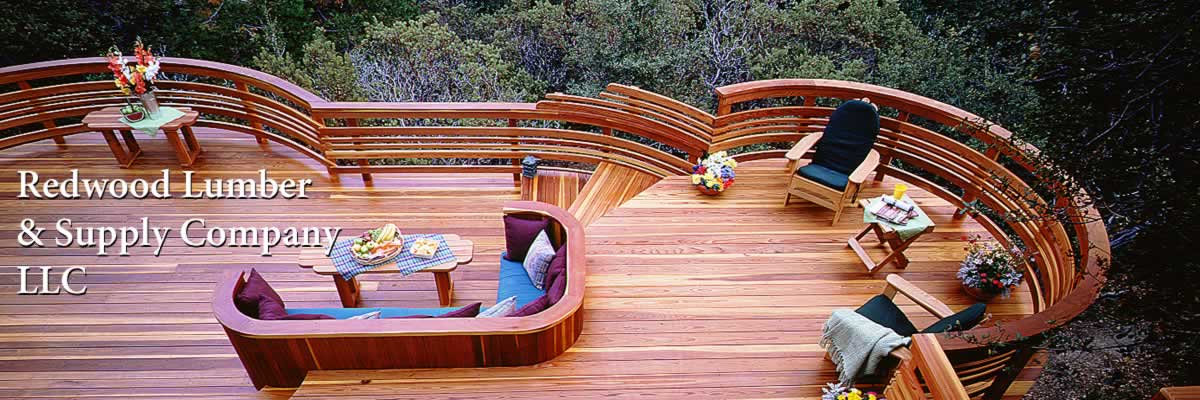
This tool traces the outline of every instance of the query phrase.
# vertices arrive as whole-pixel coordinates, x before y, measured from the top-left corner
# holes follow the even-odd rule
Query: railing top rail
[[[324,99],[282,78],[249,68],[212,61],[186,58],[162,57],[161,61],[164,72],[185,72],[191,69],[218,71],[255,81],[261,85],[272,86],[310,105],[327,102]],[[56,60],[11,66],[0,68],[0,84],[5,84],[64,75],[100,72],[106,72],[108,60],[104,57],[87,57],[60,60]]]

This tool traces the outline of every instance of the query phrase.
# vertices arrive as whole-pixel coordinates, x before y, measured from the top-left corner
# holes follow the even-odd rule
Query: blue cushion
[[[288,314],[323,314],[331,316],[337,319],[344,319],[374,311],[381,311],[381,318],[399,317],[413,315],[426,315],[435,316],[447,313],[458,309],[458,307],[438,308],[407,308],[386,307],[382,308],[305,308],[287,309]]]
[[[902,336],[909,337],[918,331],[897,305],[891,299],[886,296],[881,294],[874,297],[862,306],[854,311],[880,325],[884,326],[891,329],[898,334]]]
[[[500,274],[497,295],[497,302],[501,301],[509,297],[516,296],[516,308],[519,309],[526,304],[535,300],[545,294],[545,291],[534,286],[523,266],[521,262],[511,261],[506,258],[502,257],[500,261]]]
[[[811,162],[810,164],[800,168],[796,171],[799,175],[826,186],[838,190],[844,190],[848,183],[848,175],[840,173],[820,165]]]

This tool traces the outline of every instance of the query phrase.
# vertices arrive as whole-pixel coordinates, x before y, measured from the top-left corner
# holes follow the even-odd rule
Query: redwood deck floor
[[[331,281],[295,266],[295,249],[283,249],[264,259],[251,249],[187,248],[175,237],[160,258],[139,247],[131,257],[96,257],[93,249],[22,249],[15,240],[21,218],[36,218],[43,226],[65,216],[79,224],[134,225],[145,215],[154,223],[176,228],[186,218],[203,217],[212,225],[342,226],[351,231],[393,221],[407,232],[449,232],[475,241],[475,260],[454,272],[456,304],[494,300],[499,254],[503,247],[500,205],[521,195],[509,175],[376,174],[374,188],[364,188],[358,176],[346,175],[332,183],[319,165],[282,146],[261,147],[245,136],[201,130],[198,135],[207,152],[195,168],[199,177],[247,177],[266,167],[274,178],[314,178],[307,200],[16,200],[17,170],[32,169],[45,176],[65,176],[72,167],[94,177],[157,177],[161,168],[171,168],[178,183],[180,169],[163,139],[142,140],[143,156],[129,171],[118,168],[99,135],[76,135],[61,148],[48,141],[0,151],[0,285],[0,398],[288,398],[293,390],[255,391],[211,313],[209,301],[216,278],[239,267],[257,266],[292,307],[334,307],[339,304]],[[824,319],[833,308],[856,306],[880,291],[885,273],[900,272],[891,266],[867,275],[844,240],[861,227],[859,212],[850,211],[837,226],[827,226],[832,213],[802,202],[782,207],[782,162],[758,161],[740,166],[738,185],[720,197],[701,197],[681,178],[668,178],[590,225],[587,231],[589,271],[584,334],[573,349],[551,362],[520,368],[330,372],[312,376],[296,397],[479,398],[599,397],[786,398],[819,396],[819,386],[836,378],[815,343]],[[952,207],[923,193],[913,193],[938,224],[937,231],[917,242],[907,253],[914,262],[901,274],[958,309],[969,303],[952,276],[962,253],[962,236],[983,231],[968,219],[951,219]],[[17,265],[87,265],[87,296],[17,296]],[[407,277],[368,275],[363,284],[366,306],[437,306],[433,281],[426,273]],[[1028,293],[1023,291],[988,308],[1000,320],[1031,313]],[[1022,394],[1040,369],[1028,368],[1010,393]],[[874,194],[892,186],[890,181],[868,189]],[[922,314],[909,304],[910,316]],[[932,318],[917,317],[917,326]]]

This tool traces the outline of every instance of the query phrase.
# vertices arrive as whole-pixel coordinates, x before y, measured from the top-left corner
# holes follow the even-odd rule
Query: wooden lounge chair
[[[903,336],[911,336],[921,333],[940,333],[953,331],[968,330],[982,322],[985,318],[986,305],[978,303],[956,313],[942,302],[898,275],[890,274],[886,277],[887,284],[881,295],[876,296],[855,311],[873,321],[889,328]],[[893,300],[897,294],[903,295],[940,320],[924,329],[917,330]],[[910,359],[912,355],[908,348],[902,346],[892,351],[876,373],[862,379],[866,383],[886,383],[891,377],[892,371],[901,361]]]
[[[872,148],[879,131],[879,117],[875,106],[865,101],[851,100],[838,107],[833,113],[823,133],[814,133],[799,141],[785,156],[789,160],[788,167],[791,174],[784,206],[789,204],[792,196],[797,196],[835,211],[831,225],[839,221],[844,206],[854,206],[861,185],[869,174],[878,166],[880,155]],[[814,146],[816,150],[811,163],[797,169],[799,160]]]

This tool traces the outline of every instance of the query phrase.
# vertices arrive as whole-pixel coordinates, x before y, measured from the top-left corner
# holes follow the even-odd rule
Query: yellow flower
[[[729,160],[727,163],[728,166],[732,168],[736,168],[737,167],[737,163],[736,160],[732,159],[729,159]]]
[[[837,400],[847,400],[847,396],[846,394],[842,394],[837,396]]]
[[[848,396],[848,400],[862,400],[862,397],[860,393],[857,389],[855,389],[850,392]]]
[[[130,89],[127,87],[121,87],[120,89],[124,95],[129,96],[132,94]]]
[[[872,394],[868,394],[868,400],[877,400],[877,396],[875,394],[871,393]]]
[[[702,176],[693,174],[691,177],[692,177],[692,184],[700,184],[701,182],[701,177]]]
[[[136,68],[139,73],[145,73],[147,69],[145,66],[139,65]]]

